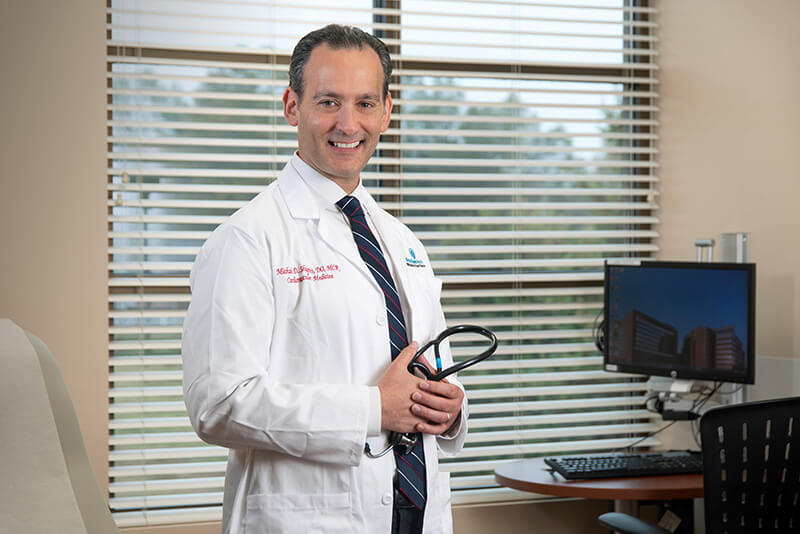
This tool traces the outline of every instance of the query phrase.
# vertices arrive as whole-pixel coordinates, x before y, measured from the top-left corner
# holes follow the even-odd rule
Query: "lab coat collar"
[[[327,208],[336,209],[333,203],[344,195],[343,190],[333,181],[323,176],[305,162],[295,153],[290,160],[286,168],[278,180],[278,184],[286,201],[289,210],[292,217],[302,219],[314,219],[319,218],[321,212]]]
[[[291,216],[300,219],[317,219],[317,229],[321,238],[334,249],[346,257],[379,292],[380,288],[360,256],[349,232],[343,232],[336,229],[338,225],[347,225],[346,218],[336,205],[336,202],[346,195],[338,184],[321,174],[306,163],[295,153],[287,166],[286,171],[294,171],[282,174],[278,184],[285,199]],[[353,194],[362,204],[363,209],[377,222],[374,216],[380,212],[377,205],[360,182]]]
[[[333,181],[321,174],[305,162],[295,153],[288,163],[301,180],[281,180],[280,185],[292,216],[296,218],[319,218],[321,210],[330,209],[337,212],[336,202],[347,195],[343,189]],[[372,219],[380,218],[382,214],[375,201],[360,181],[358,185],[351,195],[357,198],[365,211]],[[315,202],[310,202],[311,198]]]

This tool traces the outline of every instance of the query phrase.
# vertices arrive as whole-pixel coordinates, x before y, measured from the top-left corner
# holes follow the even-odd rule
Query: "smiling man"
[[[456,454],[466,438],[467,404],[458,381],[429,382],[411,375],[406,369],[418,346],[437,336],[446,327],[439,300],[441,283],[435,279],[425,250],[409,229],[376,205],[359,178],[389,124],[392,102],[388,89],[391,71],[388,49],[380,40],[356,28],[331,25],[304,36],[292,54],[289,85],[283,97],[285,119],[297,129],[298,149],[276,181],[214,231],[199,253],[191,274],[192,299],[184,324],[183,348],[185,400],[194,429],[203,440],[230,448],[223,506],[224,533],[279,532],[447,533],[452,531],[448,475],[438,470],[437,454]],[[373,453],[386,449],[390,432],[408,433],[408,442],[379,457]],[[445,342],[441,354],[446,366],[453,361]]]
[[[284,111],[288,124],[297,127],[299,157],[320,173],[335,182],[348,194],[359,184],[359,175],[374,152],[380,136],[388,127],[392,103],[383,75],[384,70],[377,54],[372,48],[333,48],[325,42],[314,47],[305,63],[301,63],[290,72],[290,86],[284,94]]]

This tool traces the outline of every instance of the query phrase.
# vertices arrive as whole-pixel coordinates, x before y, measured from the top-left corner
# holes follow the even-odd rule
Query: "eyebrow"
[[[341,99],[343,95],[333,92],[323,92],[312,95],[313,101],[321,98],[328,98]],[[381,100],[377,93],[364,93],[358,97],[357,100],[370,99],[377,100]]]

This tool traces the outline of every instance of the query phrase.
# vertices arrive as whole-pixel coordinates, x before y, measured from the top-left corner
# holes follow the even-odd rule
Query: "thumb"
[[[402,365],[406,366],[409,365],[414,356],[419,349],[418,342],[413,342],[399,354],[396,360],[402,360]],[[435,373],[435,370],[427,360],[424,354],[422,354],[417,358],[416,362],[421,364],[428,368],[431,373]],[[425,378],[418,369],[414,374],[420,378]]]
[[[417,342],[413,341],[397,355],[396,361],[399,360],[406,364],[410,363],[417,351],[419,346]]]

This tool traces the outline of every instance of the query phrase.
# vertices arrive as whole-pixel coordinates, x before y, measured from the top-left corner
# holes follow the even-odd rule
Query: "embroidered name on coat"
[[[308,281],[319,281],[333,279],[340,269],[338,264],[331,264],[314,266],[302,265],[287,267],[280,267],[276,269],[276,275],[285,277],[286,282],[290,284],[300,283]]]

